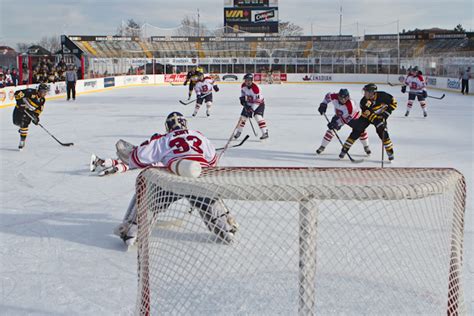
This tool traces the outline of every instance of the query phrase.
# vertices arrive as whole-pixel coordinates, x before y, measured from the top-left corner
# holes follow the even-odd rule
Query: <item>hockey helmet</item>
[[[246,73],[248,74],[244,75],[243,79],[246,80],[254,81],[253,80],[254,78],[253,74],[249,73]]]
[[[38,93],[39,91],[43,91],[47,92],[49,91],[49,87],[48,85],[44,83],[40,83],[37,88]]]
[[[187,129],[187,121],[183,115],[179,112],[172,112],[167,116],[166,120],[165,125],[167,132],[173,131],[176,130]]]
[[[376,84],[372,83],[368,83],[370,84],[366,84],[363,88],[363,91],[372,92],[376,92],[378,88],[377,88]]]
[[[339,101],[343,100],[348,101],[346,100],[350,98],[349,91],[346,89],[343,88],[339,90],[338,95]]]

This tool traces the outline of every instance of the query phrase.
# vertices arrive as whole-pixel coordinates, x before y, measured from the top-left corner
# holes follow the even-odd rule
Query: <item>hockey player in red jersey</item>
[[[206,137],[197,131],[187,129],[187,121],[181,113],[177,112],[173,112],[167,116],[166,123],[167,134],[153,134],[150,139],[144,142],[139,146],[134,146],[124,141],[120,141],[116,144],[118,159],[102,159],[93,154],[91,158],[91,163],[90,168],[91,172],[98,171],[100,176],[119,172],[124,172],[130,169],[143,168],[150,166],[165,166],[169,168],[174,161],[184,159],[198,161],[202,167],[214,166],[217,161],[217,155],[214,147]]]
[[[241,118],[240,123],[234,135],[235,139],[239,138],[246,123],[247,119],[254,117],[262,133],[261,140],[268,138],[268,131],[267,127],[266,122],[263,116],[264,114],[265,106],[264,99],[259,86],[253,82],[253,74],[248,73],[244,77],[244,82],[241,86],[241,93],[240,102],[243,107],[241,114]]]
[[[174,162],[186,160],[197,162],[203,167],[214,167],[217,162],[216,150],[209,140],[199,132],[188,129],[186,120],[180,112],[171,112],[165,122],[167,134],[156,134],[139,146],[131,146],[122,153],[118,152],[120,160],[102,159],[92,156],[91,171],[93,171],[98,167],[105,168],[112,173],[125,171],[129,169],[160,165],[170,168]],[[185,197],[194,209],[198,210],[207,228],[215,234],[223,241],[227,243],[232,242],[238,226],[235,220],[224,205],[222,200],[196,196],[186,196],[170,192],[166,192],[157,186],[154,193],[157,196],[164,195],[152,209],[156,212],[164,212],[173,202]],[[137,224],[136,195],[132,198],[122,223],[113,231],[129,246],[133,245],[137,237]]]
[[[215,83],[213,78],[209,76],[204,76],[204,74],[200,74],[199,79],[196,83],[194,87],[195,92],[197,97],[196,102],[195,109],[192,115],[194,118],[198,112],[204,101],[206,105],[206,115],[210,117],[210,110],[212,106],[213,102],[213,90],[218,93],[219,87]]]
[[[328,128],[324,136],[320,147],[316,151],[317,155],[323,152],[334,136],[333,130],[339,130],[342,126],[346,124],[353,127],[360,114],[359,106],[350,98],[349,91],[346,89],[340,89],[339,93],[327,93],[324,99],[321,103],[318,109],[319,113],[322,115],[326,112],[328,103],[333,103],[335,114],[327,126]],[[371,153],[369,145],[367,132],[365,130],[361,133],[360,138],[361,142],[367,155]]]
[[[427,117],[427,113],[426,109],[427,105],[425,100],[427,97],[426,84],[425,80],[422,75],[422,72],[415,67],[414,69],[410,69],[401,89],[401,93],[406,93],[406,89],[407,85],[410,88],[408,96],[407,109],[405,116],[408,116],[413,105],[415,98],[417,98],[423,111],[424,117]]]

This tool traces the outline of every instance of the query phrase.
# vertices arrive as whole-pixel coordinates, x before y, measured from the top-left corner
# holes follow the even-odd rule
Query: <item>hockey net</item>
[[[170,174],[166,170],[154,168],[144,170],[137,178],[138,233],[138,261],[139,279],[136,312],[141,315],[170,314],[180,315],[237,314],[265,315],[288,314],[310,315],[319,314],[403,314],[454,315],[465,313],[462,266],[464,219],[466,190],[464,177],[454,169],[419,169],[391,168],[387,169],[319,168],[229,168],[206,169],[199,178],[185,178]],[[238,222],[239,228],[231,243],[221,240],[219,236],[208,230],[190,200],[194,197],[205,197],[210,201],[220,201]],[[166,210],[159,207],[163,201],[173,201]]]

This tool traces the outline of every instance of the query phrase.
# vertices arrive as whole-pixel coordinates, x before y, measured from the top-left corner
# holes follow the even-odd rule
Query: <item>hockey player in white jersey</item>
[[[196,116],[204,100],[206,105],[206,115],[210,117],[210,110],[212,106],[213,102],[213,90],[218,93],[219,87],[215,83],[213,78],[209,76],[204,76],[203,74],[199,74],[199,79],[196,83],[194,87],[195,92],[197,97],[196,102],[194,113],[191,115],[194,117]]]
[[[253,75],[249,73],[244,76],[244,82],[241,86],[241,93],[240,102],[243,107],[241,114],[241,119],[234,136],[235,139],[239,138],[246,123],[247,119],[254,117],[261,131],[262,135],[260,138],[261,140],[268,138],[268,131],[265,119],[263,117],[265,108],[265,104],[264,99],[259,86],[253,82]]]
[[[133,146],[119,155],[126,156],[121,159],[101,159],[93,156],[91,171],[101,168],[108,168],[109,173],[123,172],[130,169],[161,165],[171,168],[176,161],[188,160],[197,162],[203,167],[214,167],[217,162],[216,150],[209,140],[199,132],[187,129],[187,121],[180,112],[172,112],[166,119],[166,134],[155,134],[148,140],[137,146]],[[220,200],[195,196],[185,196],[163,191],[157,186],[156,194],[163,193],[164,199],[157,199],[161,202],[154,206],[154,212],[164,212],[171,203],[182,198],[186,198],[194,209],[198,209],[199,213],[209,230],[213,232],[223,241],[228,243],[232,241],[238,225]],[[121,237],[128,246],[134,245],[137,237],[136,205],[134,196],[131,201],[122,223],[114,230],[115,234]],[[107,163],[113,165],[108,167]]]
[[[410,69],[402,87],[400,92],[405,93],[407,85],[410,88],[408,98],[407,106],[407,110],[405,114],[406,118],[408,116],[412,108],[415,98],[417,98],[423,111],[424,117],[427,117],[427,113],[426,109],[427,105],[425,100],[427,97],[426,84],[425,80],[422,75],[422,72],[415,67],[414,69]]]
[[[335,113],[330,122],[327,126],[328,128],[322,140],[321,146],[316,151],[317,155],[323,152],[334,136],[333,130],[339,130],[342,126],[346,124],[353,128],[354,123],[358,118],[360,114],[360,109],[356,102],[350,99],[349,91],[346,89],[340,89],[339,93],[327,93],[324,99],[320,104],[318,111],[322,116],[326,111],[329,103],[333,103]],[[360,136],[360,140],[364,147],[365,154],[370,155],[371,151],[369,145],[367,132],[364,130]]]

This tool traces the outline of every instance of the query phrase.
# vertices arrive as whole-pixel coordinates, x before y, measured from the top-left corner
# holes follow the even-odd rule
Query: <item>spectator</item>
[[[77,76],[77,72],[75,71],[73,66],[71,65],[66,73],[67,96],[67,98],[68,102],[70,100],[71,92],[72,90],[72,97],[74,101],[75,99],[75,93],[76,95],[75,86],[78,78]]]
[[[11,75],[12,79],[12,82],[14,86],[18,86],[20,84],[19,79],[19,75],[17,71],[17,69],[13,68],[12,71]]]
[[[7,69],[5,73],[4,79],[6,87],[7,86],[13,86],[13,80],[11,74],[10,69]]]
[[[22,84],[26,85],[27,83],[28,85],[29,79],[29,72],[28,68],[26,64],[23,64],[22,75]]]
[[[465,71],[461,71],[460,76],[461,82],[462,88],[461,86],[461,91],[464,96],[464,94],[468,95],[469,93],[469,79],[471,79],[471,67],[466,67],[468,68]]]
[[[0,88],[4,88],[5,86],[4,78],[4,74],[0,72]]]

